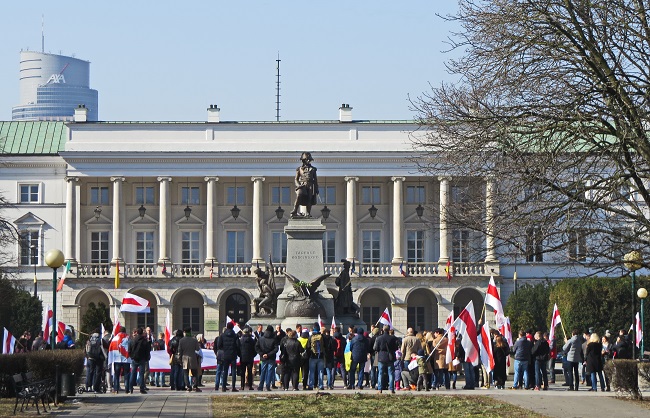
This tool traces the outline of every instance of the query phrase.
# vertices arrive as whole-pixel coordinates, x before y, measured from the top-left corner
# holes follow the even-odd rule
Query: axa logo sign
[[[60,74],[53,74],[51,75],[46,83],[47,84],[53,83],[56,84],[61,84],[61,83],[65,84],[65,78],[63,74],[59,73]]]

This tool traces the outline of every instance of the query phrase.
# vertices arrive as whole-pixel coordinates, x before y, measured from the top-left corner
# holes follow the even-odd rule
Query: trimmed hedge
[[[605,363],[604,371],[611,383],[611,385],[619,397],[622,394],[627,394],[633,399],[642,399],[642,395],[639,389],[638,381],[639,371],[639,363],[635,360],[612,360]]]
[[[650,384],[650,362],[643,362],[639,363],[639,375],[642,379],[646,381],[649,386]]]
[[[65,350],[47,350],[28,353],[27,362],[27,370],[33,372],[35,377],[40,379],[55,378],[56,374],[56,366],[59,365],[59,373],[74,374],[79,377],[83,372],[85,355],[83,350],[75,349],[67,349]]]

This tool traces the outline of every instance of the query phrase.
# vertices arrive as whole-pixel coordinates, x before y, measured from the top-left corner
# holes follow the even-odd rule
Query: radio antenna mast
[[[44,53],[44,13],[42,16],[42,53]]]
[[[280,63],[281,61],[279,57],[279,51],[278,53],[278,57],[276,61],[277,64],[276,69],[277,70],[276,77],[276,121],[280,121]]]

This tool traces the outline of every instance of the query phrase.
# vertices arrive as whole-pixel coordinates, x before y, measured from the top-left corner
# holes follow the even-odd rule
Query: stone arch
[[[378,288],[368,288],[363,291],[359,297],[359,303],[361,310],[361,320],[366,323],[366,327],[369,329],[371,325],[375,324],[384,310],[388,308],[392,319],[392,314],[391,297],[389,293],[382,289]]]
[[[425,287],[410,289],[405,299],[407,307],[407,326],[412,328],[417,332],[428,330],[432,330],[438,327],[438,296],[435,291]]]
[[[78,326],[81,327],[82,319],[87,312],[90,303],[94,303],[95,306],[99,306],[100,302],[104,304],[109,311],[109,318],[110,316],[110,306],[113,299],[109,293],[98,287],[90,287],[82,290],[76,295],[75,303],[78,307]]]
[[[185,287],[179,289],[174,292],[170,300],[172,307],[172,322],[174,329],[184,329],[191,326],[193,335],[204,332],[204,307],[206,303],[206,299],[205,295],[193,288]]]
[[[251,305],[252,297],[248,291],[236,288],[231,288],[221,293],[218,298],[219,314],[219,332],[225,325],[227,316],[234,320],[241,325],[248,323],[251,318]]]
[[[477,323],[480,318],[483,311],[483,307],[484,299],[483,292],[473,287],[462,287],[457,289],[452,298],[455,319],[459,315],[460,311],[464,309],[471,299],[472,303],[473,301],[475,317]]]
[[[149,301],[150,309],[150,313],[141,313],[123,312],[127,333],[130,333],[130,330],[137,327],[144,327],[142,328],[150,327],[154,333],[158,331],[157,318],[157,312],[160,301],[159,295],[155,292],[147,288],[141,287],[129,289],[128,292],[146,299]]]

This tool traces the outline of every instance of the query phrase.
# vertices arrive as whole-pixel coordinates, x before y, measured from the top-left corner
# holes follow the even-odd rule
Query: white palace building
[[[311,210],[327,228],[322,241],[325,271],[333,276],[324,283],[334,296],[338,290],[334,283],[345,259],[354,260],[353,294],[365,324],[375,323],[385,308],[390,310],[396,330],[401,334],[409,325],[419,330],[442,326],[451,309],[460,310],[472,299],[479,316],[490,275],[494,275],[504,300],[514,290],[513,275],[519,262],[519,279],[539,279],[564,274],[558,267],[498,257],[491,239],[447,227],[445,217],[437,215],[453,195],[450,176],[422,177],[411,158],[414,152],[410,137],[419,128],[411,121],[354,121],[350,105],[341,105],[339,119],[312,121],[248,122],[220,121],[218,106],[210,106],[206,122],[89,122],[86,108],[76,109],[74,121],[0,122],[0,148],[3,152],[0,191],[14,205],[2,209],[2,216],[20,231],[22,241],[13,248],[13,264],[25,288],[32,291],[37,276],[38,294],[46,305],[52,302],[52,270],[44,263],[44,254],[51,249],[61,249],[72,267],[57,298],[57,318],[78,328],[89,304],[102,302],[113,311],[127,291],[150,300],[151,314],[122,313],[121,322],[128,328],[145,325],[162,331],[168,312],[174,329],[189,326],[214,338],[229,316],[240,322],[264,322],[251,317],[258,291],[253,271],[271,258],[281,290],[286,256],[286,227],[295,196],[293,181],[302,151],[311,151],[318,171],[321,202]],[[468,241],[482,245],[481,259],[473,258]],[[120,273],[121,287],[114,289],[115,267]],[[445,269],[450,259],[454,276],[448,281]]]

